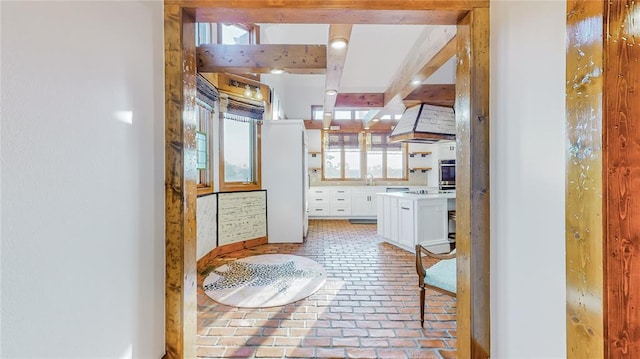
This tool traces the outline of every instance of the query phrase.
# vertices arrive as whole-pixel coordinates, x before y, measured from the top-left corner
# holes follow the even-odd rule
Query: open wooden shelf
[[[411,157],[417,156],[418,155],[422,157],[424,157],[433,153],[431,152],[410,152],[409,155]]]
[[[430,167],[426,167],[420,168],[422,167],[417,167],[415,168],[409,168],[409,171],[412,173],[417,171],[421,171],[423,173],[427,171],[429,171],[433,169]]]

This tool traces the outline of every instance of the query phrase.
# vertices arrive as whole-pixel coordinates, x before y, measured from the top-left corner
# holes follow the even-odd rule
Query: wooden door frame
[[[640,111],[636,90],[640,85],[640,72],[637,28],[633,28],[640,6],[630,0],[604,1],[582,0],[567,0],[567,45],[566,67],[567,71],[566,104],[567,129],[566,134],[566,232],[567,314],[567,358],[640,358],[640,320],[637,315],[637,309],[640,305],[640,258],[639,254],[640,238],[634,231],[640,224],[639,202],[640,186],[640,175],[638,162],[640,158],[639,131],[636,124]]]
[[[374,13],[410,11],[406,14],[425,14],[430,19],[438,19],[430,15],[441,12],[446,16],[457,13],[458,39],[458,62],[456,86],[457,164],[458,168],[457,189],[457,352],[459,358],[488,358],[490,354],[490,271],[489,170],[490,166],[489,137],[489,0],[434,0],[394,2],[383,0],[311,0],[307,1],[263,0],[226,1],[220,0],[165,0],[165,95],[166,273],[165,324],[166,358],[192,358],[196,356],[197,305],[196,300],[196,213],[195,118],[196,72],[194,26],[198,8],[213,10],[223,8],[240,13],[260,8],[295,11],[295,16],[318,16],[318,12],[345,15],[356,13],[360,18],[375,17]],[[316,18],[319,22],[326,23],[326,18]]]

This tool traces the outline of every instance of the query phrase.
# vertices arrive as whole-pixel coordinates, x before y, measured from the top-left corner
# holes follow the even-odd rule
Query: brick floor
[[[265,358],[454,358],[456,341],[455,298],[432,291],[427,291],[424,328],[420,328],[417,279],[413,254],[386,243],[377,235],[375,225],[353,225],[345,220],[311,220],[308,238],[304,244],[268,244],[223,255],[199,266],[198,315],[198,347],[197,354],[199,358],[225,358],[230,357]],[[253,309],[237,308],[219,304],[207,297],[202,290],[202,281],[209,271],[229,261],[249,256],[269,253],[295,254],[311,258],[323,265],[327,273],[327,281],[324,287],[306,299],[280,307]]]

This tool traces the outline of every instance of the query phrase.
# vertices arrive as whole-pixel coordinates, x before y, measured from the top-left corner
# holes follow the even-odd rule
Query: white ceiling
[[[389,87],[402,63],[422,31],[430,26],[424,25],[354,25],[352,32],[339,90],[340,93],[382,93]],[[324,97],[325,75],[302,75],[284,74],[280,75],[262,74],[262,81],[274,89],[281,101],[286,118],[309,118],[311,105],[322,105]],[[260,43],[285,44],[327,44],[328,40],[329,24],[260,24],[261,32]],[[448,84],[455,83],[455,59],[452,59],[424,82],[434,84]]]

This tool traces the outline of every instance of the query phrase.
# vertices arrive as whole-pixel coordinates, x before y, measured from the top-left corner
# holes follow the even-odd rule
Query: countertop
[[[455,191],[449,191],[442,193],[437,193],[419,194],[407,192],[398,192],[378,193],[376,194],[383,196],[389,196],[393,197],[410,199],[414,200],[427,199],[436,199],[443,198],[452,199],[456,198]]]

